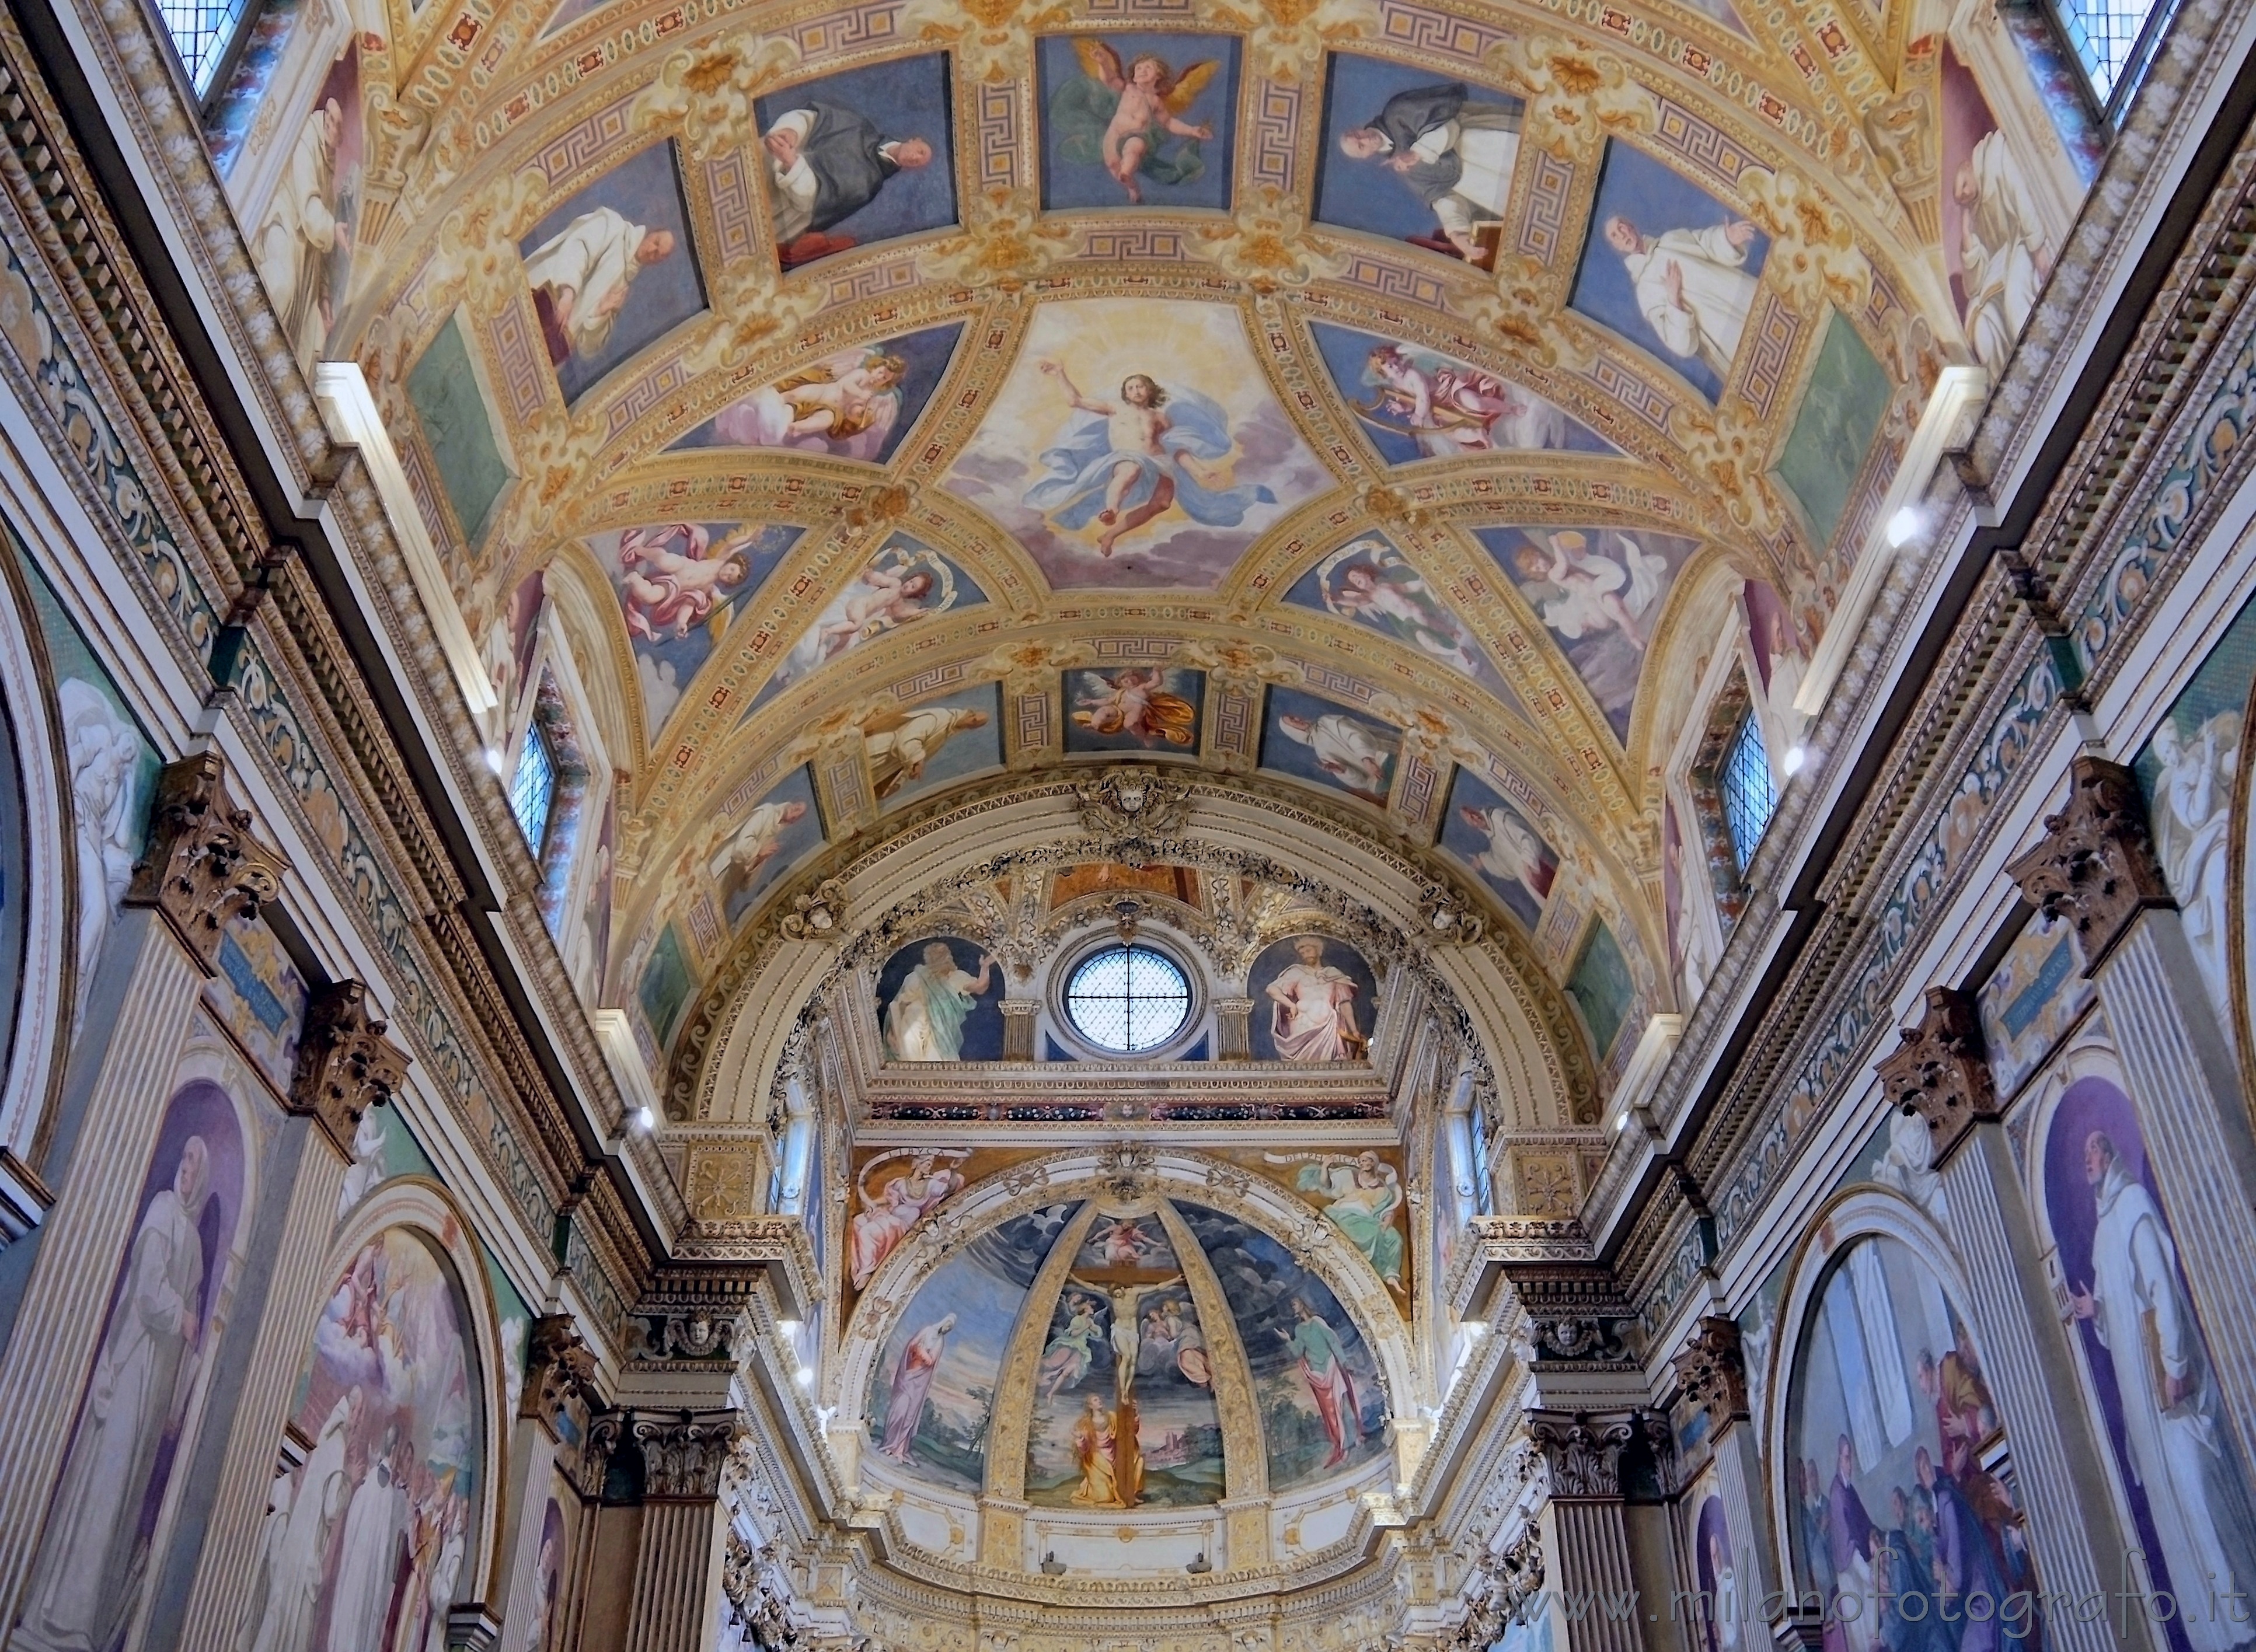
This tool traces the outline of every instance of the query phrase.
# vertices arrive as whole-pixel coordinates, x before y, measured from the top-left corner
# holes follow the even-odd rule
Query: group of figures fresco
[[[1793,1488],[1803,1585],[1827,1603],[1829,1652],[1879,1644],[1891,1652],[2017,1652],[2037,1642],[2041,1627],[2027,1607],[2035,1582],[2022,1515],[2012,1494],[1996,1409],[1970,1329],[1930,1270],[1899,1240],[1873,1236],[1851,1244],[1820,1295],[1801,1363]]]
[[[1034,1507],[1082,1510],[1212,1505],[1225,1490],[1225,1445],[1216,1385],[1250,1377],[1273,1489],[1280,1490],[1361,1466],[1382,1448],[1386,1405],[1370,1352],[1334,1294],[1280,1245],[1235,1217],[1181,1202],[1159,1201],[1120,1208],[1060,1205],[1009,1220],[969,1241],[927,1278],[889,1335],[871,1378],[870,1433],[878,1453],[913,1476],[969,1494],[1002,1484],[987,1452],[1003,1402],[1024,1408],[1025,1458],[1016,1479]],[[1309,1163],[1302,1176],[1356,1180],[1356,1164]],[[1005,1371],[1018,1359],[1032,1368],[1013,1384]],[[1198,1306],[1202,1300],[1226,1310],[1220,1324]]]

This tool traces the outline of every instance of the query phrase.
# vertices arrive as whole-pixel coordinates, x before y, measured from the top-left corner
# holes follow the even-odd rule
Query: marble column
[[[559,1468],[568,1473],[581,1465],[577,1443],[589,1440],[593,1411],[601,1405],[595,1390],[596,1360],[568,1313],[551,1313],[534,1318],[527,1338],[526,1374],[505,1459],[508,1476],[497,1551],[504,1557],[497,1620],[511,1627],[511,1642],[539,1646],[526,1639],[541,1611],[539,1565],[547,1501]],[[568,1543],[579,1515],[579,1498],[573,1496],[563,1508]],[[569,1609],[562,1587],[552,1611],[562,1617]],[[558,1626],[552,1621],[548,1634],[553,1640]]]
[[[1752,1422],[1740,1332],[1735,1320],[1721,1316],[1703,1317],[1671,1364],[1674,1385],[1671,1408],[1678,1412],[1703,1414],[1707,1419],[1706,1442],[1716,1473],[1731,1543],[1730,1561],[1737,1580],[1737,1597],[1731,1608],[1742,1622],[1738,1643],[1749,1646],[1759,1637],[1750,1626],[1761,1620],[1761,1602],[1784,1589],[1766,1513],[1768,1504],[1761,1461]],[[1696,1554],[1688,1571],[1697,1579]]]
[[[314,1325],[332,1288],[330,1248],[355,1133],[365,1110],[391,1101],[404,1081],[409,1058],[386,1038],[387,1024],[370,1016],[366,988],[349,980],[323,986],[310,1000],[292,1085],[287,1128],[301,1136],[298,1171],[233,1412],[198,1555],[192,1550],[175,1560],[194,1569],[184,1610],[170,1615],[151,1637],[149,1651],[234,1645],[246,1613],[258,1607],[246,1598],[290,1407],[307,1355]]]
[[[2234,1060],[2198,972],[2151,841],[2145,805],[2130,769],[2083,754],[2073,761],[2068,807],[2046,819],[2046,839],[2006,868],[2034,906],[2072,924],[2130,1084],[2179,1253],[2182,1271],[2210,1341],[2214,1376],[2245,1462],[2256,1463],[2256,1144]]]
[[[1540,1457],[1545,1482],[1540,1520],[1554,1630],[1568,1652],[1645,1652],[1640,1616],[1650,1606],[1641,1601],[1631,1552],[1620,1477],[1621,1455],[1637,1431],[1629,1417],[1530,1412],[1526,1421],[1527,1438]]]
[[[2081,1407],[2060,1404],[2060,1375],[2073,1369],[2073,1354],[2034,1242],[2036,1231],[2003,1127],[1976,1005],[1970,993],[1939,986],[1926,992],[1924,1015],[1878,1068],[1890,1103],[1920,1115],[1928,1126],[1931,1162],[1943,1178],[1942,1224],[1967,1270],[1974,1327],[1985,1373],[2012,1449],[2020,1502],[2028,1516],[2026,1530],[2042,1589],[2057,1599],[2081,1602],[2104,1597],[2113,1585],[2101,1557],[2124,1554],[2135,1542],[2119,1528],[2097,1439]],[[2147,1644],[2146,1625],[2056,1609],[2047,1614],[2047,1637],[2063,1652],[2104,1652]]]
[[[625,1644],[635,1652],[697,1652],[709,1642],[723,1610],[723,1573],[729,1513],[720,1496],[722,1475],[740,1426],[734,1410],[634,1418],[628,1433],[642,1452],[645,1472],[642,1513]]]
[[[218,943],[227,924],[276,896],[285,862],[250,837],[250,818],[228,797],[221,757],[205,751],[168,764],[158,777],[146,850],[128,886],[125,911],[111,927],[108,947],[132,959],[127,985],[109,1026],[88,1025],[74,1056],[99,1061],[85,1094],[55,1205],[36,1239],[10,1248],[32,1252],[30,1274],[0,1367],[0,1415],[8,1417],[0,1461],[0,1600],[15,1600],[38,1544],[39,1531],[104,1323],[96,1304],[106,1297],[137,1216],[137,1197],[202,981],[216,973]]]

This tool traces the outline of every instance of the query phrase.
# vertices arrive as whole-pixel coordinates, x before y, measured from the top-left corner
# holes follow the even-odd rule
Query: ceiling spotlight
[[[1907,544],[1918,535],[1923,524],[1923,515],[1916,506],[1907,504],[1897,510],[1890,518],[1886,527],[1886,538],[1890,547],[1899,549]]]
[[[1477,1338],[1484,1334],[1488,1327],[1486,1322],[1476,1319],[1461,1321],[1461,1329],[1467,1337]]]
[[[1629,1121],[1629,1114],[1625,1109],[1614,1121],[1614,1128],[1617,1132],[1625,1129]]]
[[[1796,775],[1805,767],[1808,758],[1807,748],[1799,742],[1789,748],[1784,756],[1783,764],[1785,772],[1789,776]]]
[[[655,1127],[655,1114],[647,1105],[638,1107],[633,1116],[633,1121],[636,1129],[645,1134],[652,1132]]]
[[[503,752],[497,748],[489,748],[484,754],[484,760],[490,771],[499,776],[504,770],[504,759]]]
[[[778,1321],[778,1329],[785,1337],[795,1339],[800,1334],[802,1328],[801,1322],[796,1319],[786,1318]]]
[[[795,1380],[800,1387],[812,1387],[814,1374],[812,1367],[801,1366],[795,1374]]]

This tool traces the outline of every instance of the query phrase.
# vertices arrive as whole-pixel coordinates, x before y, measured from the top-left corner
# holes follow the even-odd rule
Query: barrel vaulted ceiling
[[[1134,759],[1306,809],[1468,890],[1555,982],[1594,911],[1614,930],[1646,1008],[1668,1008],[1662,774],[1699,682],[1733,625],[1752,629],[1787,706],[1823,640],[1938,376],[1973,359],[1945,243],[1952,75],[1972,76],[1999,123],[2050,134],[1997,18],[1869,0],[863,0],[862,4],[555,0],[307,0],[336,53],[304,107],[340,106],[331,165],[353,172],[351,245],[328,304],[284,316],[307,349],[361,364],[438,554],[469,650],[507,702],[560,642],[577,676],[566,742],[621,777],[599,837],[615,890],[582,984],[631,1012],[654,1063],[744,938],[825,874],[969,798]],[[229,179],[257,247],[292,145],[253,124]],[[2064,228],[2074,173],[2062,149],[2029,189]],[[1707,258],[1666,301],[1662,234]],[[645,988],[659,959],[682,980],[658,1015]],[[593,300],[560,309],[568,265]]]

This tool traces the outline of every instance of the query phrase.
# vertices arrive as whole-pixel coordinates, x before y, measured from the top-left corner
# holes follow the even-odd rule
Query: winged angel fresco
[[[1118,53],[1100,40],[1077,38],[1073,44],[1085,77],[1062,85],[1051,100],[1050,116],[1060,158],[1078,165],[1101,164],[1123,187],[1131,204],[1143,200],[1139,177],[1161,185],[1188,184],[1205,171],[1200,144],[1214,138],[1212,125],[1191,123],[1183,117],[1221,67],[1216,60],[1201,60],[1176,74],[1160,57],[1138,55],[1124,69]]]

